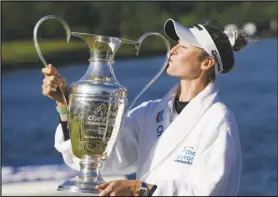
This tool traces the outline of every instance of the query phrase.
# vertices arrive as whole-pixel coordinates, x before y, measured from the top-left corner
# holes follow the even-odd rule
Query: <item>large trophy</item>
[[[166,67],[170,52],[170,45],[167,39],[159,33],[151,32],[145,34],[136,41],[114,37],[75,32],[71,32],[67,23],[59,17],[53,15],[49,15],[42,18],[38,21],[34,29],[34,43],[38,54],[45,67],[48,65],[43,57],[38,45],[37,38],[37,32],[40,25],[47,19],[55,19],[62,23],[66,31],[67,39],[68,43],[71,36],[74,36],[83,39],[89,47],[90,55],[89,62],[89,66],[84,76],[79,81],[72,83],[69,89],[69,94],[68,103],[63,91],[59,89],[63,95],[64,101],[67,104],[69,112],[69,119],[68,124],[73,154],[80,159],[80,171],[78,176],[66,181],[58,187],[58,191],[68,191],[88,193],[99,193],[94,187],[104,182],[99,172],[103,160],[108,159],[116,143],[118,135],[125,117],[141,94],[162,74]],[[113,69],[115,55],[120,46],[124,44],[129,44],[134,45],[138,55],[140,47],[144,39],[151,35],[156,35],[161,37],[165,42],[168,51],[164,64],[159,71],[153,78],[141,91],[135,98],[127,108],[127,91],[116,79]]]

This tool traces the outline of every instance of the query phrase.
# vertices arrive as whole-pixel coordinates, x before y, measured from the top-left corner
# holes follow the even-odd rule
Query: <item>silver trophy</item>
[[[55,19],[62,23],[66,31],[67,42],[69,42],[71,35],[82,39],[88,44],[90,53],[89,66],[84,76],[78,81],[71,84],[69,90],[69,95],[68,104],[63,91],[59,89],[63,95],[64,101],[67,104],[69,112],[69,119],[68,124],[73,154],[80,159],[80,171],[78,176],[66,181],[57,187],[59,191],[67,191],[87,193],[99,193],[94,187],[104,182],[99,172],[102,164],[102,161],[108,159],[116,143],[124,119],[136,101],[147,88],[162,74],[166,67],[170,53],[170,44],[168,40],[159,33],[151,32],[145,34],[136,41],[114,37],[75,32],[71,32],[67,23],[59,17],[53,15],[49,15],[42,18],[38,21],[34,29],[34,41],[35,47],[40,58],[44,66],[48,66],[39,48],[37,40],[37,32],[40,25],[47,19]],[[165,42],[167,49],[167,56],[162,67],[159,71],[134,99],[128,107],[127,104],[127,91],[116,79],[113,69],[115,55],[120,46],[124,44],[129,44],[134,45],[138,56],[140,47],[144,39],[151,35],[156,35],[161,37]]]

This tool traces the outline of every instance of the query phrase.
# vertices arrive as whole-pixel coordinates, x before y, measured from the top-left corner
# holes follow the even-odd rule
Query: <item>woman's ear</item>
[[[215,60],[212,56],[209,56],[205,57],[201,63],[201,70],[203,71],[207,71],[209,70],[214,66]]]

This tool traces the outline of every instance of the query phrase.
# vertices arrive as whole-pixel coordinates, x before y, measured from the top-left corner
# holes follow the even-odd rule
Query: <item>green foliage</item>
[[[28,40],[24,40],[22,41],[10,41],[2,43],[2,59],[4,63],[22,63],[35,61],[38,57],[34,45],[34,43]],[[43,55],[47,55],[53,53],[67,52],[82,49],[88,46],[82,42],[76,41],[72,41],[68,44],[63,40],[42,40],[44,41],[39,41],[39,45]]]
[[[165,20],[169,18],[173,18],[180,21],[185,24],[194,24],[212,18],[219,20],[222,24],[230,23],[259,22],[263,20],[277,19],[277,2],[191,2],[121,2],[70,2],[57,1],[43,2],[2,2],[2,35],[3,40],[12,40],[31,39],[34,26],[39,19],[46,15],[54,14],[63,17],[68,23],[73,31],[80,31],[88,33],[92,33],[113,36],[119,36],[132,38],[136,38],[146,32],[153,31],[162,31]],[[44,32],[44,36],[64,37],[63,31],[55,31],[60,25],[56,22],[47,22],[48,24],[42,25],[40,31]]]
[[[195,2],[191,1],[185,2],[110,2],[93,1],[73,2],[54,1],[20,2],[22,1],[12,2],[6,1],[1,3],[2,19],[2,59],[4,64],[14,63],[33,62],[38,60],[32,40],[34,27],[40,18],[47,15],[56,15],[65,19],[71,28],[71,31],[121,37],[136,40],[145,33],[154,31],[163,33],[163,25],[168,18],[172,18],[179,21],[183,24],[192,25],[197,23],[201,23],[209,19],[216,19],[223,25],[231,23],[241,25],[246,22],[252,22],[257,23],[273,20],[277,20],[277,2],[253,2],[249,1],[241,2]],[[44,55],[57,52],[80,51],[80,49],[87,50],[85,42],[72,40],[69,45],[64,42],[65,38],[65,32],[61,24],[56,21],[48,20],[40,28],[38,34],[38,38],[44,38],[44,41],[39,41]],[[159,39],[148,38],[142,46],[145,51],[165,51],[164,43]],[[119,49],[118,55],[123,55],[136,53],[129,46],[124,46]],[[49,42],[46,40],[53,40]]]

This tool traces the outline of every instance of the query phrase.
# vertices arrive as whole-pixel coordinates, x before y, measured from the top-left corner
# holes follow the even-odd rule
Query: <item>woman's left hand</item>
[[[96,186],[96,190],[97,189],[100,191],[99,196],[134,196],[139,188],[141,184],[141,182],[136,180],[117,180],[119,181],[114,181],[106,182],[100,185]]]

